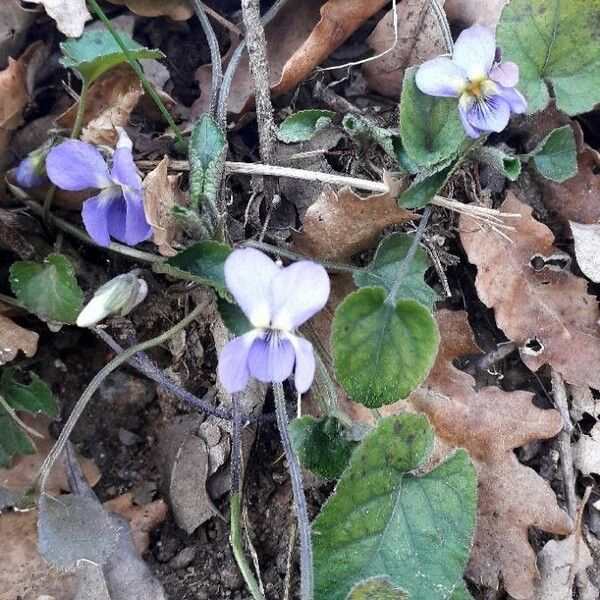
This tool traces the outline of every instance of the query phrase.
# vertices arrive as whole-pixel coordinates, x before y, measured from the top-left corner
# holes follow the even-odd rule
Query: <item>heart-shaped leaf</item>
[[[35,314],[42,320],[52,322],[74,324],[83,306],[84,295],[77,283],[72,265],[66,257],[58,254],[49,254],[42,263],[30,261],[20,261],[13,263],[10,269],[10,283],[12,291],[28,310]]]
[[[89,85],[110,69],[128,60],[126,56],[109,31],[102,29],[85,32],[80,38],[63,42],[60,46],[64,56],[60,61],[62,65],[79,73],[83,80]],[[142,59],[151,58],[158,59],[166,57],[160,50],[145,48],[123,33],[119,32],[120,37],[134,59]]]
[[[598,41],[598,24],[600,20],[600,3],[595,0],[587,1],[557,0],[550,2],[546,0],[511,0],[503,10],[496,31],[497,41],[503,52],[503,59],[517,63],[520,70],[520,80],[517,86],[527,99],[529,112],[534,113],[546,107],[549,101],[548,82],[552,85],[558,108],[571,115],[591,110],[600,100],[600,45]]]
[[[576,143],[573,131],[569,125],[565,125],[552,131],[538,146],[532,153],[532,158],[537,169],[544,177],[556,182],[562,182],[576,175],[577,171],[577,152]]]
[[[288,117],[281,123],[277,135],[280,140],[285,143],[295,143],[309,140],[320,130],[330,126],[335,115],[332,111],[312,109],[299,111]]]
[[[387,292],[381,287],[365,287],[349,295],[337,309],[333,322],[332,339],[336,377],[351,399],[372,408],[388,404],[407,397],[426,377],[435,359],[439,342],[439,336],[436,324],[429,310],[414,300],[400,300],[395,303],[386,302]]]
[[[237,336],[241,336],[248,332],[254,328],[239,306],[221,297],[217,298],[217,308],[223,322],[230,332]]]
[[[372,577],[386,578],[394,585],[409,592],[411,600],[447,600],[461,579],[468,557],[475,524],[477,489],[476,473],[466,451],[460,449],[446,461],[424,475],[410,473],[429,459],[433,446],[433,432],[424,415],[404,413],[383,419],[355,451],[333,494],[312,525],[314,551],[316,600],[344,600],[357,583]]]

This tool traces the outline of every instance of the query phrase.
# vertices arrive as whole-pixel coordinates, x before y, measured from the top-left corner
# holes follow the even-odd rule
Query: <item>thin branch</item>
[[[30,427],[19,418],[15,411],[5,399],[1,394],[0,397],[0,407],[4,409],[17,425],[21,428],[27,433],[34,437],[43,439],[45,437],[34,429]]]

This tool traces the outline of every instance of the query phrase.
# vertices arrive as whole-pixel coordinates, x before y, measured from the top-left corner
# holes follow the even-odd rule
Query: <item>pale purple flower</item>
[[[98,149],[90,144],[76,140],[68,140],[58,145],[51,150],[46,160],[46,168],[48,176],[55,185],[62,189],[72,191],[80,191],[92,188],[100,190],[99,194],[85,201],[82,210],[82,217],[87,232],[98,245],[105,247],[109,246],[111,237],[132,246],[150,238],[152,234],[152,229],[145,216],[143,201],[142,181],[136,169],[133,159],[131,141],[123,129],[119,129],[119,139],[113,156],[110,170]]]
[[[295,333],[297,328],[325,306],[330,292],[329,277],[323,267],[310,261],[299,261],[287,267],[280,266],[263,253],[255,249],[248,248],[233,251],[224,264],[226,283],[231,293],[255,329],[234,339],[225,346],[219,355],[218,374],[223,386],[231,393],[242,391],[251,376],[262,382],[283,382],[295,370],[295,387],[300,394],[309,389],[314,377],[315,367],[314,351],[310,342]]]
[[[44,182],[43,169],[43,162],[42,165],[42,170],[40,173],[39,166],[31,156],[27,156],[20,162],[15,171],[15,179],[17,184],[22,188],[30,188],[38,186]]]
[[[519,78],[519,68],[514,62],[500,62],[498,58],[495,38],[492,32],[482,26],[474,25],[461,33],[455,43],[452,59],[445,56],[436,57],[420,66],[416,74],[416,85],[423,93],[435,96],[459,98],[459,114],[467,134],[475,139],[483,132],[500,132],[507,126],[511,112],[522,113],[527,109],[526,99],[515,88]]]

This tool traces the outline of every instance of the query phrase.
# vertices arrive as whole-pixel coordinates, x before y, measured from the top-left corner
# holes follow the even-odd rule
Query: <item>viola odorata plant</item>
[[[232,393],[243,390],[251,376],[262,382],[282,383],[294,372],[295,387],[300,394],[309,390],[314,377],[315,367],[314,351],[311,343],[296,333],[297,328],[321,310],[327,302],[330,291],[329,277],[323,267],[310,261],[300,261],[284,267],[256,249],[247,248],[233,251],[227,259],[224,266],[227,287],[254,328],[247,333],[230,341],[220,352],[218,370],[219,378],[225,388]]]
[[[458,98],[458,109],[462,123],[468,136],[475,139],[485,132],[500,132],[507,126],[511,113],[524,113],[527,109],[527,103],[524,97],[516,88],[519,78],[519,68],[515,62],[501,62],[501,55],[492,32],[482,26],[474,25],[461,33],[455,43],[452,57],[442,56],[429,60],[420,66],[416,74],[416,85],[423,93],[434,96]]]
[[[99,246],[109,247],[111,237],[128,245],[133,246],[150,238],[152,234],[152,229],[145,215],[143,201],[142,181],[133,161],[132,143],[125,131],[119,127],[119,137],[110,168],[97,148],[91,144],[77,140],[68,140],[54,147],[50,152],[46,160],[46,169],[49,179],[59,188],[70,191],[82,191],[88,189],[97,189],[101,192],[85,201],[82,210],[83,223],[89,235]]]

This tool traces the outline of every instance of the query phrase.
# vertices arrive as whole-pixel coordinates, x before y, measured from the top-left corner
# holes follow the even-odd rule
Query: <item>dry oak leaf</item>
[[[144,206],[146,217],[153,230],[153,241],[158,248],[160,254],[164,256],[173,256],[178,252],[170,245],[181,232],[181,229],[171,210],[174,205],[186,206],[187,202],[187,195],[179,187],[180,176],[174,176],[168,175],[169,158],[165,156],[155,169],[146,175],[143,183],[144,197]]]
[[[446,0],[444,7],[448,20],[457,22],[464,26],[465,28],[474,24],[478,24],[491,29],[495,29],[500,17],[503,8],[508,2],[508,0],[487,0],[483,1],[463,0]]]
[[[25,0],[26,2],[43,5],[48,15],[56,21],[57,27],[62,33],[68,37],[76,38],[82,35],[84,28],[85,22],[92,18],[87,8],[86,0]]]
[[[267,46],[270,76],[269,81],[273,97],[292,89],[304,79],[367,20],[388,3],[387,0],[304,0],[295,5],[293,10],[285,9],[281,10],[266,27]],[[253,87],[246,54],[239,66],[231,88],[228,109],[231,113],[239,114],[251,108],[253,101]],[[211,99],[205,89],[193,108],[193,113],[197,115],[205,111]],[[204,72],[201,67],[199,74]]]
[[[27,357],[31,357],[36,354],[38,345],[39,335],[34,332],[21,327],[8,318],[0,315],[0,366],[12,361],[20,349]]]
[[[124,5],[135,14],[145,17],[156,17],[165,16],[175,20],[188,20],[193,14],[193,10],[187,0],[109,0],[112,4],[119,5]]]
[[[0,71],[0,157],[5,155],[7,147],[13,132],[20,124],[22,112],[29,102],[30,98],[27,85],[26,70],[20,62],[9,57],[8,65],[4,70]],[[3,162],[1,157],[0,162]]]
[[[391,190],[383,194],[378,194],[363,198],[346,186],[337,193],[326,185],[321,195],[307,210],[304,217],[302,232],[294,236],[294,247],[302,253],[317,259],[347,261],[353,255],[374,245],[381,234],[386,228],[418,219],[419,215],[397,206],[396,201],[400,188],[395,182],[385,179]]]
[[[522,360],[532,371],[536,371],[545,364],[549,364],[562,374],[566,381],[574,385],[587,385],[600,390],[600,327],[598,323],[600,312],[596,298],[587,293],[587,281],[572,274],[568,269],[571,257],[554,247],[554,237],[550,229],[532,217],[532,209],[520,201],[510,191],[500,210],[505,212],[520,213],[522,217],[511,222],[517,229],[510,234],[510,241],[498,235],[488,227],[477,225],[462,217],[460,221],[460,237],[470,262],[477,266],[476,289],[483,303],[494,310],[497,325],[509,339],[518,345]]]
[[[583,224],[570,221],[570,225],[574,240],[575,254],[578,264],[582,272],[592,281],[596,283],[600,283],[600,224]]]
[[[363,64],[363,72],[370,88],[388,97],[399,98],[405,70],[413,65],[420,64],[431,58],[446,53],[446,48],[440,28],[428,2],[420,0],[404,0],[397,5],[397,16],[398,38],[395,43],[394,11],[390,10],[377,25],[366,42],[377,54],[386,53],[379,58]]]
[[[427,414],[439,438],[448,445],[467,448],[477,469],[479,485],[477,527],[467,572],[470,579],[497,590],[501,580],[511,596],[518,600],[531,599],[537,574],[536,556],[528,541],[528,528],[533,527],[562,536],[572,531],[572,520],[558,505],[555,495],[548,483],[530,468],[520,464],[512,450],[535,440],[553,437],[562,428],[562,419],[557,411],[538,409],[532,402],[533,393],[521,391],[508,392],[492,386],[476,390],[474,377],[454,367],[455,358],[480,352],[474,340],[465,312],[442,310],[437,315],[441,343],[437,359],[427,380],[409,399],[414,408]]]

